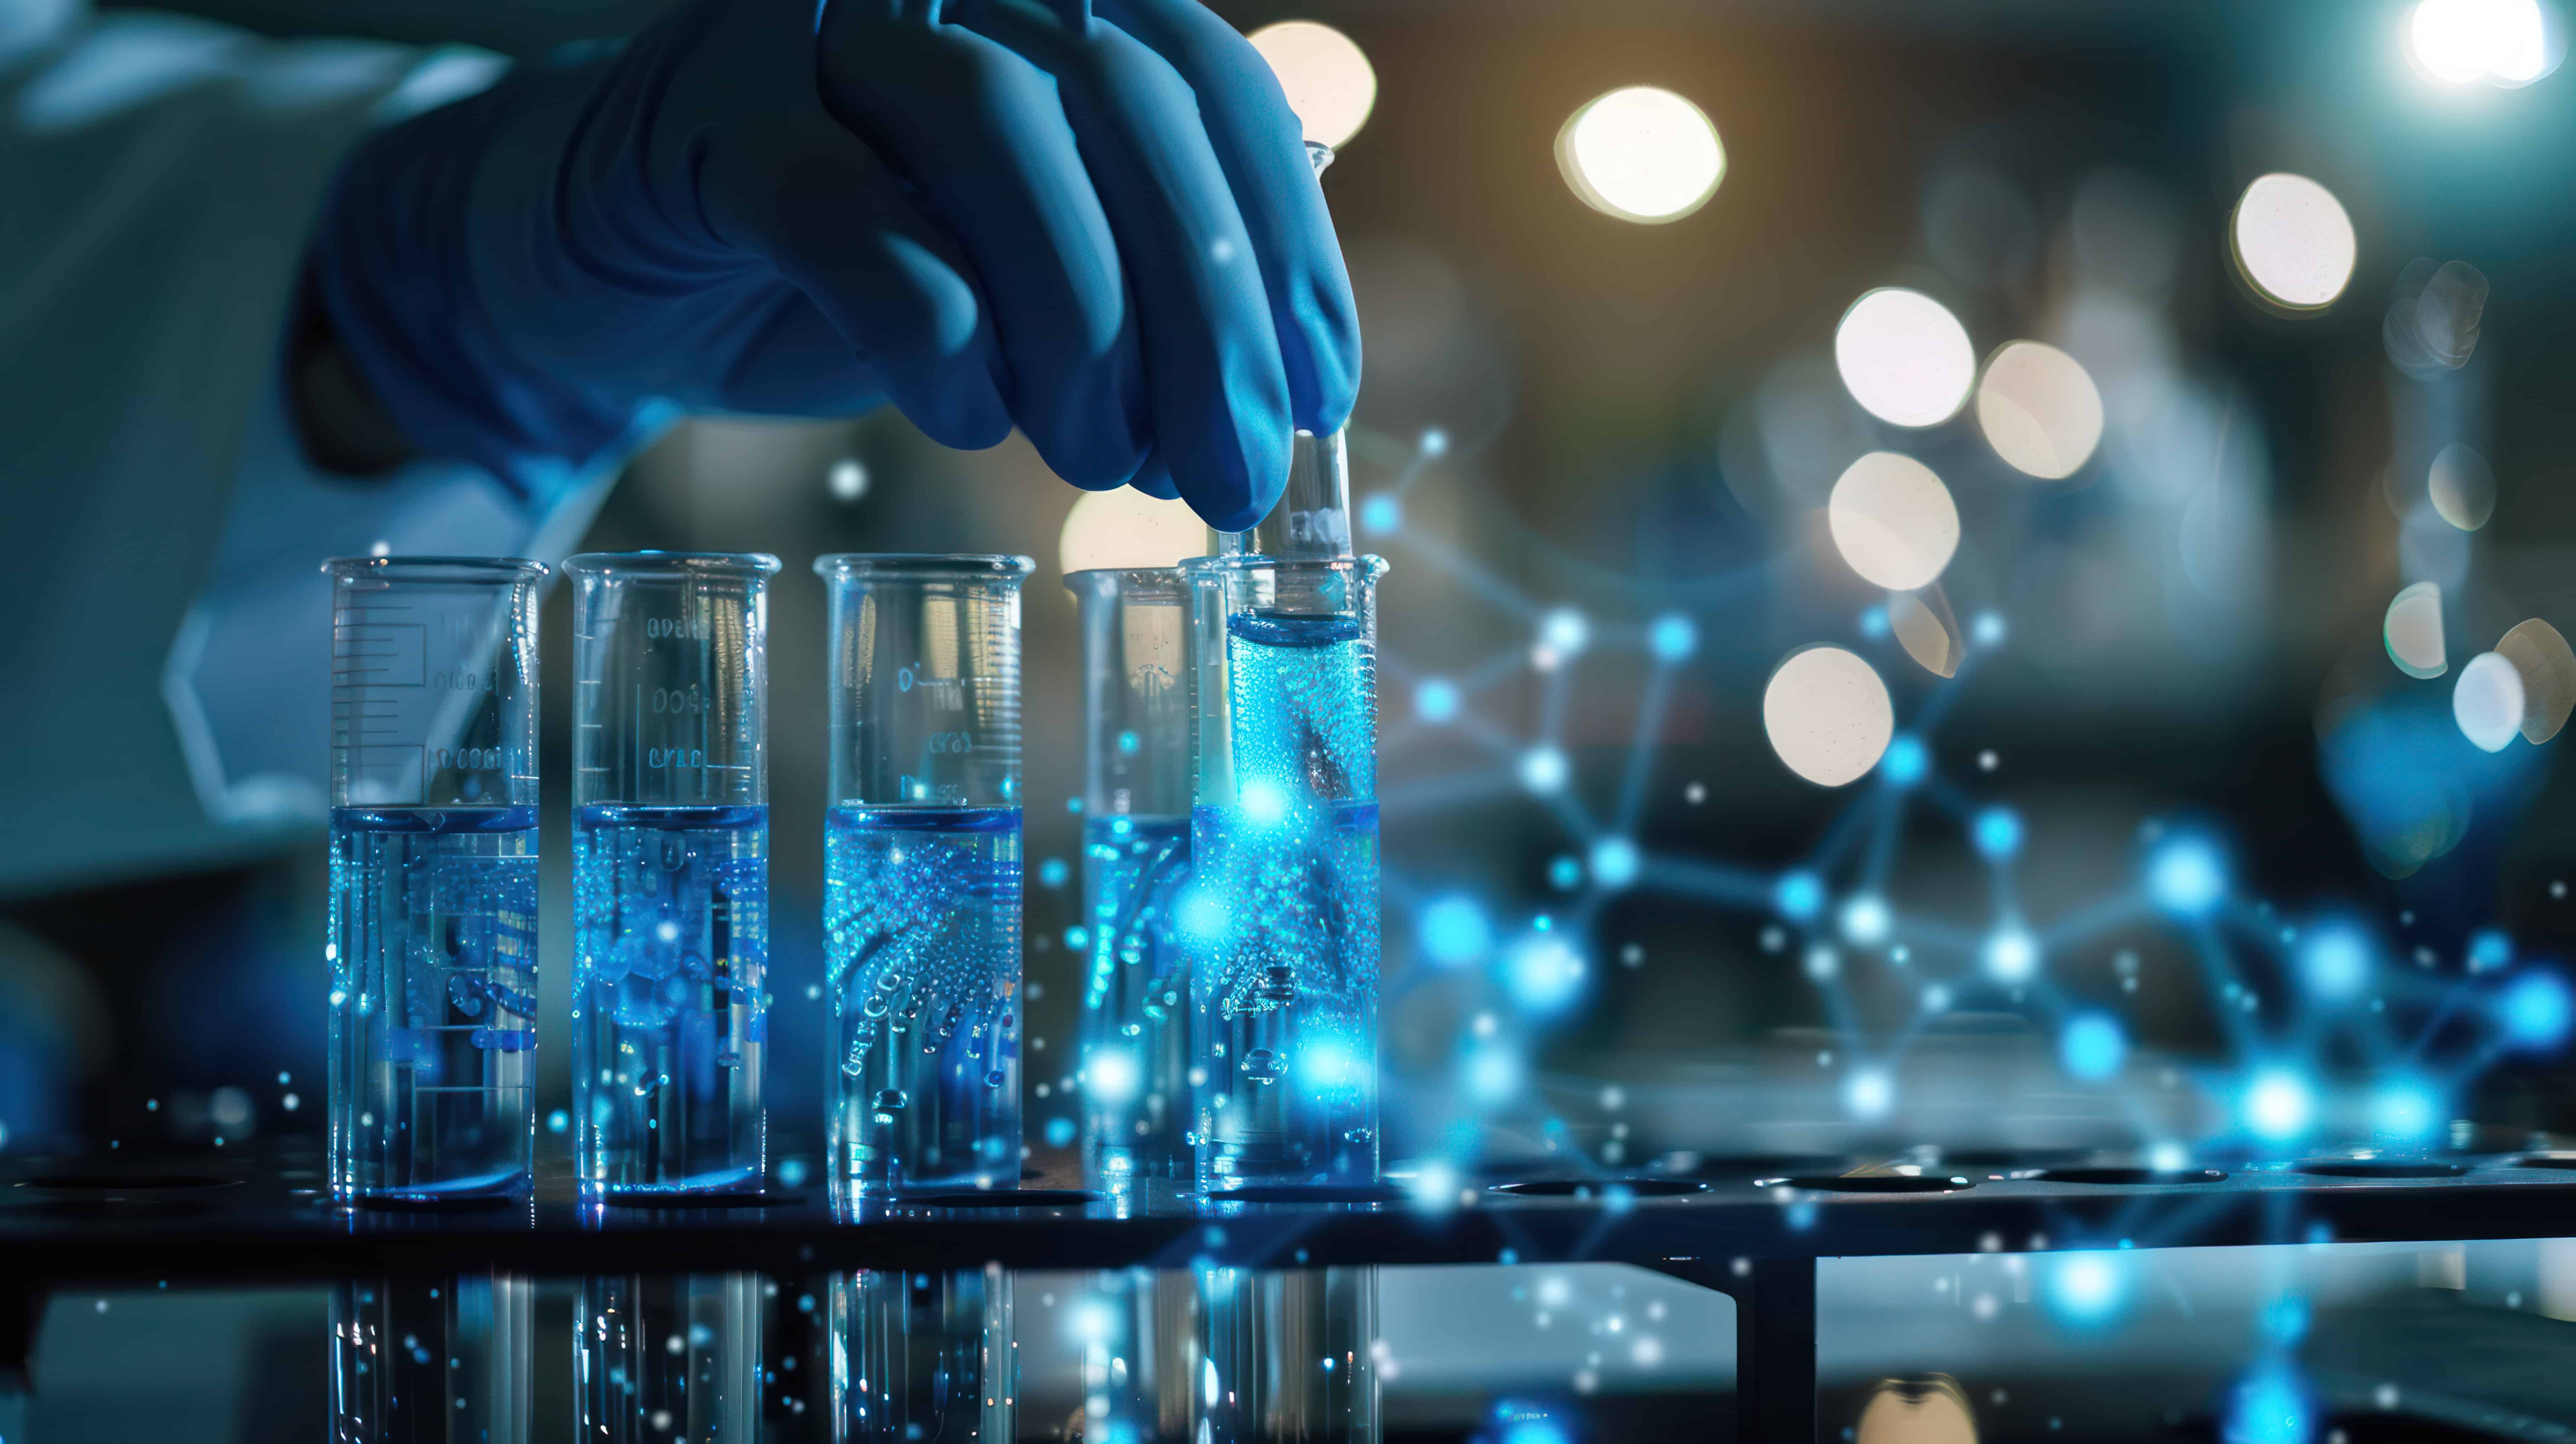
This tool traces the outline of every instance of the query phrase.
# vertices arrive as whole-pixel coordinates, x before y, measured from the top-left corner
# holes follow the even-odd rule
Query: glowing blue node
[[[2059,1037],[2061,1064],[2070,1076],[2087,1081],[2105,1081],[2117,1075],[2125,1061],[2127,1042],[2119,1023],[2108,1014],[2095,1012],[2080,1015],[2069,1022]]]
[[[1504,982],[1515,1003],[1533,1013],[1554,1012],[1572,1001],[1579,993],[1587,969],[1583,957],[1562,936],[1552,932],[1533,932],[1514,942],[1504,960]]]
[[[1521,1419],[1508,1425],[1501,1437],[1501,1444],[1569,1444],[1569,1437],[1561,1427],[1552,1421],[1544,1419]]]
[[[2517,1046],[2535,1051],[2555,1048],[2567,1038],[2572,1017],[2576,1017],[2576,998],[2572,998],[2567,982],[2554,972],[2536,969],[2523,972],[2508,985],[2498,1000],[2500,1017],[2508,1037]]]
[[[2271,1143],[2288,1143],[2305,1135],[2313,1122],[2314,1098],[2307,1080],[2286,1068],[2272,1067],[2257,1073],[2249,1082],[2239,1104],[2244,1127],[2256,1137]]]
[[[2430,1138],[2439,1127],[2444,1113],[2441,1101],[2429,1087],[2411,1080],[2397,1080],[2383,1085],[2372,1099],[2372,1125],[2375,1136],[2393,1142],[2412,1142]]]
[[[1042,886],[1052,889],[1064,886],[1069,876],[1068,866],[1062,859],[1050,857],[1042,862],[1039,869],[1039,879]]]
[[[1890,740],[1880,759],[1879,771],[1889,784],[1901,788],[1909,788],[1919,783],[1928,771],[1929,761],[1928,750],[1919,738],[1911,734],[1899,734]]]
[[[2181,835],[2160,843],[2147,858],[2146,886],[2150,901],[2166,912],[2185,917],[2206,916],[2225,896],[2227,885],[2222,859],[2215,846],[2203,838]]]
[[[1561,891],[1571,891],[1579,887],[1583,879],[1582,865],[1571,854],[1561,854],[1551,860],[1548,869],[1548,878],[1552,886]]]
[[[1449,439],[1445,430],[1438,428],[1430,428],[1423,432],[1419,441],[1419,450],[1424,457],[1437,457],[1445,454],[1449,446]]]
[[[2350,924],[2336,923],[2318,926],[2305,935],[2300,948],[2299,959],[2302,976],[2313,994],[2321,1000],[2346,1001],[2359,993],[2369,980],[2372,958],[2370,943],[2358,929]]]
[[[1862,894],[1851,897],[1840,910],[1839,925],[1846,939],[1857,945],[1870,946],[1884,941],[1892,925],[1892,917],[1885,901],[1873,895]]]
[[[1044,1131],[1045,1140],[1050,1147],[1061,1149],[1068,1147],[1075,1141],[1076,1127],[1070,1118],[1060,1116],[1049,1120]]]
[[[1523,752],[1517,767],[1519,780],[1526,789],[1537,794],[1551,794],[1565,787],[1569,769],[1565,754],[1555,747],[1542,745]]]
[[[1990,610],[1978,613],[1972,622],[1972,638],[1978,646],[1992,646],[2000,644],[2007,634],[2007,626],[2003,615]]]
[[[2069,1324],[2086,1325],[2102,1323],[2118,1313],[2129,1292],[2130,1261],[2115,1251],[2087,1251],[2062,1254],[2051,1263],[2046,1285],[2046,1300],[2053,1314]]]
[[[1360,521],[1364,530],[1372,534],[1388,534],[1398,530],[1402,523],[1401,503],[1393,495],[1379,494],[1368,497],[1360,506]]]
[[[1117,1105],[1133,1100],[1137,1095],[1142,1082],[1142,1071],[1135,1053],[1123,1047],[1103,1047],[1092,1052],[1084,1064],[1082,1078],[1085,1089],[1093,1098],[1104,1104]]]
[[[1539,630],[1539,642],[1561,658],[1574,656],[1584,650],[1589,641],[1589,623],[1582,613],[1570,607],[1560,607],[1550,611],[1542,618]]]
[[[1883,604],[1875,604],[1861,611],[1858,621],[1858,630],[1864,638],[1875,640],[1889,636],[1891,625],[1888,610]]]
[[[1793,870],[1782,875],[1774,885],[1772,904],[1781,916],[1795,922],[1806,922],[1817,916],[1824,905],[1824,891],[1822,881],[1814,874],[1804,870]]]
[[[1414,698],[1416,715],[1423,722],[1434,725],[1444,724],[1454,719],[1461,709],[1461,695],[1455,683],[1443,678],[1431,677],[1418,684]]]
[[[1297,1078],[1310,1089],[1325,1091],[1346,1087],[1357,1080],[1359,1073],[1356,1057],[1347,1045],[1331,1037],[1310,1043],[1298,1053]]]
[[[1853,1071],[1845,1081],[1841,1096],[1847,1112],[1857,1120],[1872,1121],[1885,1117],[1891,1109],[1894,1101],[1893,1082],[1884,1071],[1874,1068],[1860,1068]]]
[[[1989,936],[1981,950],[1981,961],[1987,975],[1996,982],[2009,986],[2027,982],[2036,974],[2040,958],[2039,942],[2028,931],[2009,924]]]
[[[2288,1364],[2275,1361],[2258,1365],[2232,1391],[2222,1436],[2230,1444],[2306,1444],[2312,1437],[2315,1420],[2309,1391]]]
[[[2265,1340],[2276,1348],[2289,1348],[2298,1344],[2306,1335],[2311,1320],[2307,1301],[2295,1294],[2285,1294],[2275,1299],[2264,1308],[2258,1320],[2258,1327]]]
[[[2015,856],[2021,848],[2024,836],[2023,825],[2017,814],[2008,807],[1997,805],[1985,808],[1976,815],[1972,825],[1972,841],[1980,855],[1991,861],[2003,861]]]
[[[2467,951],[2467,964],[2472,973],[2492,971],[2503,968],[2512,961],[2513,945],[2510,936],[2500,929],[2486,928],[2473,935]]]
[[[1650,650],[1657,659],[1669,663],[1678,662],[1688,657],[1695,650],[1697,637],[1696,626],[1690,618],[1678,613],[1668,613],[1659,617],[1651,624],[1648,635]]]
[[[1596,841],[1590,850],[1589,859],[1591,872],[1596,883],[1604,888],[1617,889],[1628,887],[1636,881],[1642,866],[1642,856],[1636,845],[1626,837],[1610,836]]]
[[[557,1109],[550,1112],[547,1118],[547,1130],[553,1134],[561,1134],[567,1131],[570,1125],[570,1117],[568,1111],[563,1109]]]
[[[1287,816],[1291,804],[1287,790],[1276,781],[1266,778],[1256,778],[1243,784],[1237,796],[1238,807],[1244,821],[1257,827],[1267,827],[1277,824]]]
[[[1468,1057],[1464,1066],[1464,1082],[1469,1093],[1481,1102],[1496,1103],[1509,1098],[1518,1090],[1521,1080],[1521,1065],[1516,1057],[1508,1048],[1488,1043],[1475,1049]]]
[[[1469,897],[1453,895],[1436,900],[1424,909],[1418,921],[1419,944],[1426,958],[1443,967],[1462,967],[1482,959],[1492,946],[1492,928],[1484,909]]]

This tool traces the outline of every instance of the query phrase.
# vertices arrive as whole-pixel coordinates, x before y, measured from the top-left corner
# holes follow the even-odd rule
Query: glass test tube
[[[1015,1438],[1016,1388],[1012,1279],[999,1265],[976,1271],[917,1273],[872,1271],[833,1275],[829,1286],[833,1444],[902,1444],[929,1440],[1007,1444]]]
[[[826,840],[826,956],[833,1015],[829,1156],[834,1197],[916,1188],[1017,1186],[1022,1142],[1018,1016],[1021,967],[1022,819],[1019,656],[1021,584],[1034,565],[1026,556],[840,555],[814,563],[829,588],[830,767]]]
[[[1380,947],[1378,829],[1375,781],[1374,587],[1385,566],[1377,557],[1277,558],[1251,553],[1191,562],[1195,755],[1192,881],[1180,909],[1181,932],[1192,953],[1191,1073],[1198,1185],[1209,1193],[1248,1185],[1372,1185],[1378,1168],[1377,1033]]]
[[[597,1276],[581,1280],[575,1314],[578,1438],[588,1444],[760,1444],[765,1283],[755,1273]]]
[[[766,582],[780,564],[768,555],[652,553],[576,555],[565,566],[576,581],[574,1114],[581,1188],[587,1198],[649,1198],[758,1191],[765,1169],[764,1071],[767,1016]]]
[[[1083,924],[1089,935],[1089,966],[1083,993],[1084,1166],[1088,1182],[1110,1187],[1136,1177],[1189,1177],[1187,1052],[1188,972],[1172,929],[1173,905],[1189,873],[1191,776],[1186,674],[1187,596],[1181,573],[1168,569],[1088,569],[1065,578],[1080,604],[1086,758]]]
[[[1376,1359],[1377,1269],[1369,1268],[1266,1270],[1207,1268],[1196,1271],[1202,1343],[1195,1426],[1187,1438],[1253,1444],[1375,1444],[1381,1437]]]
[[[1083,1308],[1091,1313],[1083,1332],[1084,1436],[1118,1444],[1154,1444],[1195,1439],[1192,1422],[1200,1406],[1200,1349],[1197,1280],[1190,1270],[1135,1268],[1089,1275]]]
[[[533,1286],[528,1278],[484,1273],[421,1279],[373,1278],[342,1281],[331,1290],[331,1444],[415,1444],[419,1441],[473,1441],[477,1444],[528,1444],[533,1410]]]
[[[329,1171],[336,1199],[420,1202],[521,1192],[531,1180],[537,947],[537,586],[546,569],[519,559],[364,557],[332,560],[333,610],[331,1003],[328,1052]]]

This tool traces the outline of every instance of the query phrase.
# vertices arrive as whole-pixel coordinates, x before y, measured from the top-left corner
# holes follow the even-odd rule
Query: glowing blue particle
[[[2149,856],[2146,869],[2146,888],[2151,901],[2166,912],[2185,917],[2205,916],[2224,898],[2227,885],[2222,859],[2215,845],[2200,837],[2183,835],[2159,843]]]
[[[1857,1068],[1846,1078],[1842,1092],[1842,1100],[1848,1114],[1860,1121],[1872,1121],[1885,1117],[1892,1107],[1894,1099],[1893,1082],[1885,1072],[1876,1068]]]
[[[1668,613],[1659,617],[1651,624],[1648,635],[1650,650],[1657,659],[1669,663],[1679,662],[1695,651],[1697,636],[1696,626],[1688,616],[1678,613]]]
[[[1990,610],[1978,613],[1971,623],[1972,640],[1979,646],[1992,646],[2000,644],[2007,634],[2007,626],[2003,615]]]
[[[1290,799],[1286,789],[1273,779],[1256,778],[1242,785],[1237,798],[1239,811],[1246,822],[1259,827],[1267,827],[1281,822],[1288,815]]]
[[[1584,650],[1589,640],[1589,623],[1582,613],[1570,607],[1561,607],[1550,610],[1540,621],[1539,642],[1562,658],[1574,656]]]
[[[1064,946],[1070,951],[1078,953],[1088,948],[1090,941],[1090,932],[1085,926],[1074,925],[1066,928],[1063,935]]]
[[[1641,869],[1642,857],[1636,845],[1625,837],[1607,835],[1594,843],[1589,852],[1590,868],[1595,881],[1604,888],[1617,889],[1624,888],[1634,883]]]
[[[1522,753],[1517,769],[1519,780],[1526,789],[1537,794],[1551,794],[1564,788],[1568,775],[1568,762],[1563,752],[1553,746],[1541,745]]]
[[[2576,1018],[2576,998],[2572,998],[2567,982],[2555,972],[2534,968],[2515,977],[2498,999],[2499,1014],[2507,1035],[2516,1046],[2536,1051],[2556,1048],[2568,1035],[2572,1016]]]
[[[1919,738],[1909,733],[1900,733],[1890,740],[1880,759],[1879,772],[1890,785],[1900,788],[1909,788],[1921,782],[1929,767],[1928,750]]]
[[[2278,1066],[2261,1070],[2250,1079],[2240,1101],[2240,1113],[2245,1128],[2256,1137],[2270,1143],[2286,1143],[2302,1137],[2312,1125],[2315,1099],[2307,1081],[2296,1073]]]
[[[1805,922],[1817,916],[1824,904],[1824,891],[1822,882],[1815,874],[1804,870],[1793,870],[1782,875],[1775,884],[1772,898],[1775,909],[1782,917],[1794,922]]]
[[[1066,801],[1066,811],[1071,814],[1081,814],[1084,810],[1084,800],[1078,796],[1069,796]]]
[[[2371,944],[2358,927],[2348,923],[2337,922],[2318,925],[2305,934],[2299,948],[2300,973],[2311,993],[2320,1000],[2345,1001],[2357,995],[2368,981],[2372,960]]]
[[[2433,1090],[2416,1080],[2400,1079],[2383,1083],[2373,1097],[2371,1105],[2373,1134],[2379,1139],[2398,1144],[2417,1142],[2431,1137],[2440,1126],[2444,1111],[2441,1101]]]
[[[1872,946],[1885,940],[1892,925],[1892,916],[1885,902],[1874,894],[1859,894],[1851,897],[1843,905],[1839,914],[1839,926],[1845,938],[1856,945]]]
[[[2128,1044],[2119,1023],[2108,1014],[2093,1012],[2080,1015],[2070,1021],[2061,1033],[2059,1041],[2061,1065],[2070,1076],[2085,1081],[2105,1081],[2117,1075],[2125,1061]]]
[[[1481,1102],[1492,1104],[1506,1100],[1519,1090],[1522,1077],[1521,1064],[1511,1049],[1490,1042],[1471,1051],[1464,1064],[1464,1083],[1469,1093]]]
[[[1455,719],[1461,708],[1461,695],[1455,683],[1439,676],[1422,680],[1415,690],[1414,701],[1416,716],[1427,724],[1440,725]]]
[[[1459,894],[1432,901],[1422,912],[1417,925],[1420,946],[1426,958],[1443,967],[1462,967],[1482,959],[1492,946],[1492,929],[1485,910],[1473,900]]]
[[[1207,942],[1222,938],[1229,929],[1233,917],[1227,901],[1218,887],[1193,885],[1184,891],[1175,909],[1175,925],[1184,936],[1194,941]]]
[[[1390,534],[1400,529],[1402,522],[1402,510],[1400,501],[1393,495],[1381,493],[1368,497],[1360,506],[1360,521],[1363,529],[1372,534]]]
[[[1117,739],[1117,747],[1122,754],[1133,755],[1140,750],[1141,740],[1138,734],[1132,730],[1122,730]]]
[[[1981,962],[1988,976],[1997,982],[2009,986],[2028,982],[2036,973],[2040,957],[2039,945],[2033,935],[2017,925],[2006,925],[1988,937],[1981,950]]]
[[[1500,1444],[1569,1444],[1569,1437],[1562,1427],[1550,1420],[1542,1418],[1516,1420],[1507,1426],[1501,1436]]]
[[[2478,973],[2501,969],[2512,961],[2513,947],[2511,937],[2499,928],[2485,928],[2473,935],[2467,951],[2467,962],[2470,973]]]
[[[1068,866],[1062,858],[1050,857],[1041,862],[1038,872],[1041,885],[1050,889],[1062,888],[1068,880],[1069,872]]]
[[[1581,886],[1583,878],[1582,864],[1570,854],[1559,854],[1550,861],[1547,874],[1550,884],[1559,891],[1571,891]]]
[[[560,1108],[549,1112],[547,1119],[547,1128],[550,1134],[563,1134],[569,1129],[570,1121],[568,1111]]]
[[[1532,1013],[1552,1013],[1570,1003],[1579,993],[1587,969],[1582,955],[1561,935],[1551,932],[1532,932],[1515,941],[1503,958],[1504,984],[1516,1004]]]
[[[2051,1260],[2046,1283],[2046,1301],[2052,1313],[2067,1324],[2090,1325],[2103,1323],[2119,1312],[2129,1293],[2130,1261],[2115,1251],[2084,1251],[2062,1254]]]
[[[785,1188],[792,1189],[801,1187],[809,1176],[809,1166],[803,1158],[789,1157],[780,1161],[777,1173],[780,1184]]]
[[[1420,454],[1426,457],[1437,457],[1445,454],[1449,446],[1449,438],[1445,430],[1436,427],[1427,429],[1422,434],[1419,441]]]
[[[1076,1137],[1076,1126],[1070,1118],[1060,1116],[1049,1120],[1044,1129],[1044,1138],[1049,1147],[1061,1149],[1070,1146]]]
[[[2258,1328],[2266,1342],[2277,1348],[2287,1349],[2296,1346],[2307,1333],[2311,1318],[2307,1301],[2298,1295],[2285,1293],[2267,1304],[2258,1319]]]
[[[1883,604],[1875,604],[1864,609],[1858,619],[1858,630],[1864,638],[1875,640],[1889,636],[1891,625],[1888,610]]]
[[[2288,1363],[2275,1360],[2259,1364],[2242,1379],[2231,1392],[2223,1434],[2227,1444],[2306,1444],[2311,1439],[2315,1422],[2310,1392]]]
[[[2024,840],[2024,828],[2016,812],[2008,807],[1997,805],[1984,808],[1976,815],[1971,828],[1973,843],[1980,855],[1991,861],[2004,861],[2017,855]]]

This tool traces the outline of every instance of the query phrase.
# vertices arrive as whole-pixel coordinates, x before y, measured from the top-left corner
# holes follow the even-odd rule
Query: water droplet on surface
[[[1271,1049],[1257,1048],[1246,1052],[1238,1068],[1246,1080],[1257,1085],[1266,1085],[1276,1081],[1285,1071],[1283,1062]]]

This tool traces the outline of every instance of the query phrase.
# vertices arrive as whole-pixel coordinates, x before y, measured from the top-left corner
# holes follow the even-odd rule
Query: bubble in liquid
[[[1276,1081],[1285,1071],[1284,1064],[1271,1049],[1257,1048],[1246,1053],[1238,1067],[1246,1080],[1257,1085],[1266,1085]]]
[[[986,1072],[984,1079],[986,1086],[996,1088],[1002,1087],[1006,1080],[1006,1073],[999,1068]]]

